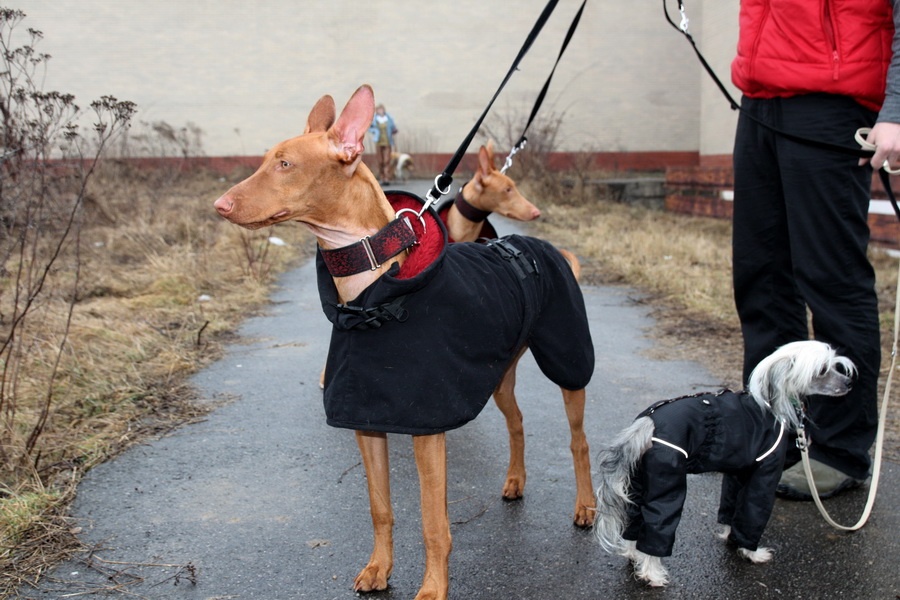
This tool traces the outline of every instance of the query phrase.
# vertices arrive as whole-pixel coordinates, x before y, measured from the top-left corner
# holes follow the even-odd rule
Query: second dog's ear
[[[483,176],[489,176],[495,168],[493,161],[493,157],[490,148],[486,147],[482,145],[479,150],[478,158],[479,160],[479,169]]]
[[[335,120],[335,114],[336,112],[334,100],[330,95],[324,95],[313,107],[308,118],[304,134],[315,132],[322,132],[326,131],[331,127]]]
[[[352,96],[335,123],[329,130],[329,137],[338,152],[338,157],[342,162],[352,165],[361,158],[364,149],[363,142],[366,133],[371,125],[374,114],[374,94],[371,87],[363,84]]]

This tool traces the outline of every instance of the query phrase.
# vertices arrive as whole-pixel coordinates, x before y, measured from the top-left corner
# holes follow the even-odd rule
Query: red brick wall
[[[665,206],[668,211],[679,213],[712,217],[732,218],[732,202],[722,199],[722,191],[729,191],[733,188],[732,169],[728,167],[709,167],[693,166],[691,167],[671,167],[666,170],[666,193]]]

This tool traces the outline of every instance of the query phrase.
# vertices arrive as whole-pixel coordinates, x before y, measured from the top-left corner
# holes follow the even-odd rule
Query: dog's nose
[[[226,195],[224,195],[215,201],[214,206],[220,215],[224,216],[228,215],[232,211],[234,207],[234,202]]]

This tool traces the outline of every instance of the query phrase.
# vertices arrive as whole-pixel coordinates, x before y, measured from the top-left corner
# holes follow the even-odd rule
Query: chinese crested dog
[[[652,586],[665,586],[669,575],[660,558],[671,555],[685,497],[688,473],[723,472],[718,522],[726,527],[719,536],[737,546],[739,555],[757,564],[771,560],[773,551],[758,544],[771,513],[786,454],[788,433],[800,424],[798,412],[807,395],[842,396],[849,391],[855,368],[850,359],[840,356],[827,344],[816,341],[801,341],[784,345],[762,361],[751,374],[748,391],[698,394],[659,402],[642,412],[630,426],[621,432],[609,447],[601,451],[596,462],[599,480],[594,530],[603,549],[626,556],[632,561],[636,577]]]

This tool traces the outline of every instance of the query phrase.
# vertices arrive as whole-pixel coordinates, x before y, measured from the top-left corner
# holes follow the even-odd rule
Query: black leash
[[[700,51],[692,36],[688,31],[689,23],[682,0],[677,0],[681,19],[679,25],[673,21],[668,11],[667,0],[663,0],[664,16],[671,26],[682,34],[689,42],[701,64],[729,103],[732,109],[740,111],[743,115],[761,126],[768,129],[778,135],[795,142],[814,147],[860,158],[872,158],[874,150],[846,146],[825,141],[799,136],[783,130],[761,120],[744,110],[738,102],[733,98]],[[887,196],[899,221],[900,219],[900,208],[893,192],[888,173],[882,168],[872,165],[873,169],[877,170]]]
[[[449,192],[453,180],[452,175],[459,164],[494,102],[512,75],[517,69],[520,62],[530,48],[557,5],[558,0],[550,0],[542,12],[529,34],[505,77],[484,111],[440,175],[435,178],[435,184],[427,194],[425,203],[419,216],[436,202],[443,195]]]
[[[588,0],[584,0],[571,23],[552,69],[538,96],[532,109],[530,115],[519,139],[510,151],[507,157],[504,165],[501,169],[501,173],[505,173],[511,166],[513,156],[525,146],[527,142],[526,134],[541,106],[544,100],[557,67],[577,28],[587,1]]]

